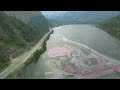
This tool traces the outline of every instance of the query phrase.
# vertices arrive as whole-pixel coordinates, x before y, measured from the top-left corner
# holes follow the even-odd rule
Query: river
[[[49,78],[45,76],[46,71],[47,72],[53,74],[53,72],[51,72],[51,68],[46,64],[46,61],[49,61],[50,59],[49,55],[48,57],[48,52],[51,48],[59,46],[63,46],[63,42],[61,40],[62,37],[64,37],[71,41],[85,45],[102,54],[113,59],[120,60],[120,40],[112,36],[104,31],[100,29],[95,27],[94,25],[89,25],[83,24],[79,25],[79,24],[77,25],[67,25],[61,26],[54,28],[54,32],[51,36],[49,40],[47,42],[47,48],[46,52],[42,54],[37,62],[34,62],[26,67],[23,71],[18,77],[18,78],[23,79],[40,79]],[[60,73],[56,71],[57,76],[61,77],[59,76]]]

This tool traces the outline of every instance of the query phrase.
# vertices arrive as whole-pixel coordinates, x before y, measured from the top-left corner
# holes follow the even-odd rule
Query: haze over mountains
[[[42,16],[42,13],[39,11],[4,11],[7,15],[11,16],[20,20],[27,24],[29,22],[31,18],[38,16]]]
[[[48,31],[49,28],[47,27],[49,27],[48,22],[44,15],[39,11],[5,11],[6,14],[15,18],[27,24],[33,29],[38,31],[42,34],[41,35],[45,34],[41,32],[44,31]]]
[[[117,15],[120,15],[120,11],[47,11],[45,12],[41,12],[49,19],[51,19],[59,21],[69,23],[67,24],[74,23],[98,23],[108,19]]]

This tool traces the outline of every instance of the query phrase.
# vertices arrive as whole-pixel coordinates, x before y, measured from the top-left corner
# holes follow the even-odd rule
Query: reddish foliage
[[[48,51],[48,55],[59,55],[67,53],[71,52],[70,51],[68,48],[62,47],[63,48],[59,47],[55,47],[53,48]]]
[[[72,73],[74,73],[74,69],[71,65],[67,65],[64,70],[67,72]]]

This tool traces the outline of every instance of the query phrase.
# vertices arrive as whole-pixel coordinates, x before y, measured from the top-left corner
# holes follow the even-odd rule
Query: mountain
[[[32,18],[31,18],[29,22],[27,24],[33,29],[39,32],[42,37],[46,32],[50,31],[49,30],[49,24],[47,19],[43,16],[37,16]]]
[[[120,15],[113,17],[105,21],[104,21],[97,25],[97,27],[98,27],[112,35],[118,38],[120,38]]]
[[[43,16],[41,12],[39,11],[4,11],[6,14],[20,20],[27,24],[30,20],[32,18],[38,16]]]
[[[63,25],[63,23],[59,21],[51,19],[48,19],[49,26],[52,28],[57,27]]]
[[[53,12],[55,11],[48,11],[50,12],[46,11],[47,12],[44,11],[43,13],[47,18],[52,19],[59,21],[65,22],[66,23],[70,23],[68,24],[73,23],[98,23],[108,19],[112,17],[120,14],[120,12],[118,11],[62,11],[64,12],[60,11],[56,12],[58,11]]]
[[[43,14],[39,11],[5,11],[6,14],[15,18],[25,23],[31,27],[33,29],[39,31],[40,35],[44,35],[45,33],[49,31],[49,25],[47,20]]]
[[[17,13],[19,13],[15,11],[11,13],[17,14],[16,15],[16,16],[13,16],[13,14],[9,15],[9,12],[1,11],[0,12],[0,71],[4,69],[4,68],[10,64],[10,59],[15,57],[29,49],[38,42],[43,35],[49,31],[49,27],[47,23],[47,21],[43,15],[40,12],[38,16],[34,14],[29,16],[29,15],[27,16],[25,11],[25,16],[23,13],[20,15],[21,18],[23,14],[23,17],[27,17],[25,18],[18,19],[19,17]],[[34,26],[34,24],[39,24],[39,26]],[[38,27],[40,30],[34,28],[34,27]],[[39,22],[40,19],[40,24]],[[30,12],[29,13],[30,15]]]

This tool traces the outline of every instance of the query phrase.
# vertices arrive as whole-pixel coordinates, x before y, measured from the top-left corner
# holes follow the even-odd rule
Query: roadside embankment
[[[34,51],[32,51],[32,50],[27,53],[31,55],[27,55],[26,53],[26,57],[19,61],[21,62],[19,63],[16,61],[18,64],[15,68],[12,68],[14,69],[10,72],[6,72],[8,71],[10,70],[5,70],[7,71],[0,75],[1,76],[0,79],[5,79],[3,78],[8,79],[12,79],[16,78],[19,73],[22,72],[23,69],[29,64],[33,62],[38,60],[41,54],[45,52],[46,50],[47,39],[48,41],[49,39],[51,34],[53,34],[53,30],[50,31],[50,32],[45,35],[47,36],[44,36],[42,40],[41,39],[39,43],[38,41],[38,44],[34,47],[33,48]],[[4,73],[9,73],[8,75]],[[2,76],[5,75],[7,76]]]

